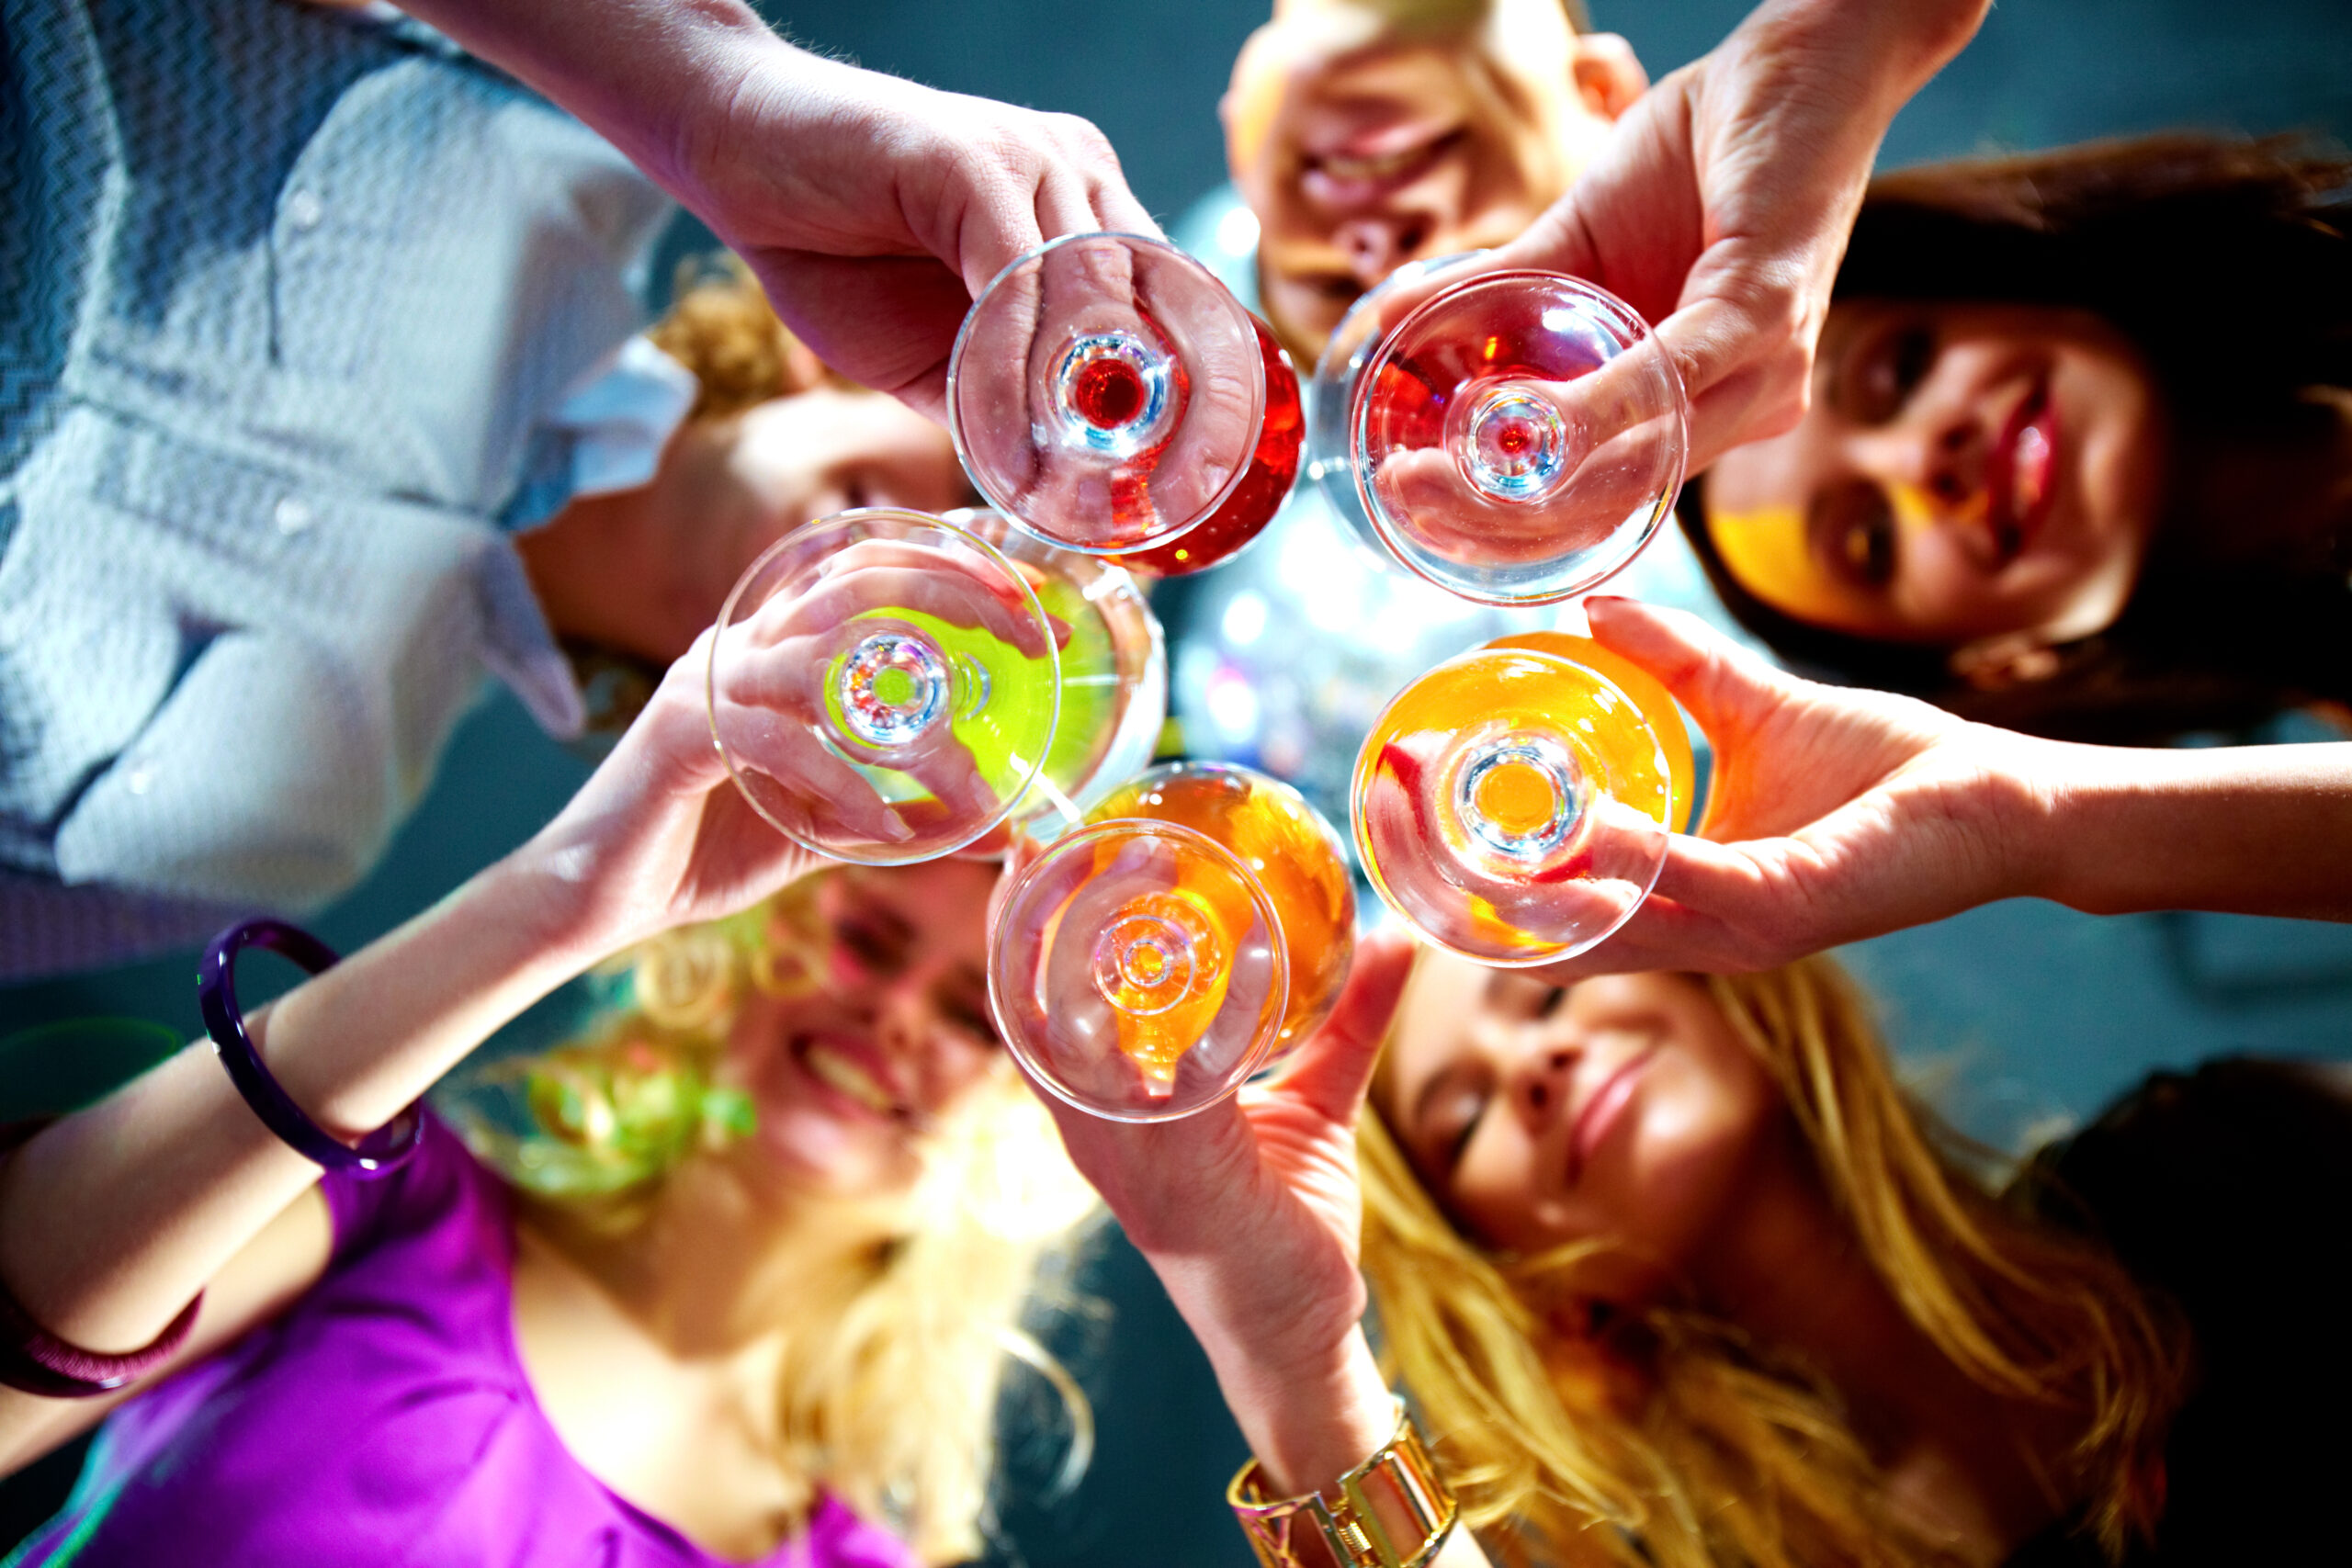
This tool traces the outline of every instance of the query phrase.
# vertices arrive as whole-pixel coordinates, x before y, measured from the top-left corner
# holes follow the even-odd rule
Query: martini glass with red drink
[[[1335,332],[1314,377],[1308,469],[1341,518],[1402,568],[1466,599],[1499,605],[1553,604],[1588,592],[1634,558],[1665,517],[1684,478],[1688,414],[1679,376],[1640,315],[1607,291],[1566,275],[1523,270],[1482,273],[1431,290],[1430,275],[1466,258],[1453,257],[1406,266],[1360,299]]]
[[[1199,264],[1160,241],[1125,233],[1067,234],[1013,263],[981,293],[961,328],[948,370],[949,426],[967,470],[990,503],[1048,543],[1166,574],[1195,571],[1227,559],[1261,534],[1285,499],[1298,468],[1305,427],[1296,374],[1272,333]]]

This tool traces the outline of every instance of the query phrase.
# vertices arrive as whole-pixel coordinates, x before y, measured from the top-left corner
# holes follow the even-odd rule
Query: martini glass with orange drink
[[[1487,964],[1522,967],[1564,959],[1596,944],[1623,925],[1650,891],[1663,864],[1668,833],[1687,824],[1695,782],[1691,749],[1679,713],[1656,679],[1588,639],[1557,632],[1507,637],[1444,662],[1407,686],[1380,716],[1359,753],[1351,791],[1351,821],[1362,863],[1382,899],[1432,942]]]
[[[991,943],[989,988],[998,1028],[1031,1075],[1059,1098],[1098,1115],[1127,1122],[1164,1121],[1190,1114],[1221,1099],[1298,1044],[1329,1016],[1353,953],[1354,897],[1338,835],[1294,789],[1243,767],[1180,762],[1153,769],[1116,791],[1017,875],[1001,900]]]

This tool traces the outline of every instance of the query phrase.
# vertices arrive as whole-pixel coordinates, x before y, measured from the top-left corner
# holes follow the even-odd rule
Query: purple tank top
[[[319,1284],[278,1319],[119,1409],[103,1427],[68,1506],[21,1548],[9,1568],[172,1564],[175,1568],[363,1568],[459,1563],[492,1568],[723,1568],[720,1560],[606,1488],[567,1450],[533,1395],[512,1332],[512,1236],[506,1190],[439,1122],[431,1122],[420,1154],[398,1174],[376,1183],[326,1177],[335,1256]],[[913,1568],[904,1544],[830,1496],[820,1499],[805,1530],[762,1562],[761,1568]]]

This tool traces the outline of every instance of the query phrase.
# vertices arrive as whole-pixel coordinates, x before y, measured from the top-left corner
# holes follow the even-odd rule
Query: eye
[[[1000,1043],[1000,1039],[984,994],[959,990],[942,998],[939,1005],[942,1018],[952,1026],[990,1044]]]
[[[1510,971],[1496,971],[1487,980],[1483,1008],[1501,1019],[1521,1021],[1546,1017],[1556,1009],[1563,995],[1562,989]]]
[[[1860,358],[1849,397],[1849,412],[1856,423],[1880,425],[1895,417],[1923,380],[1935,361],[1938,346],[1933,333],[1926,325],[1913,324],[1881,334],[1871,342]]]
[[[1849,581],[1874,588],[1883,588],[1892,581],[1896,565],[1897,536],[1892,507],[1884,492],[1874,485],[1863,485],[1855,490],[1827,540],[1838,572]]]
[[[1460,1164],[1483,1119],[1491,1097],[1482,1086],[1476,1083],[1465,1083],[1449,1090],[1438,1105],[1431,1119],[1432,1139],[1442,1149],[1442,1169],[1450,1176]]]
[[[835,929],[835,944],[862,967],[876,973],[893,973],[903,964],[905,944],[899,935],[877,923],[856,918],[842,920]]]

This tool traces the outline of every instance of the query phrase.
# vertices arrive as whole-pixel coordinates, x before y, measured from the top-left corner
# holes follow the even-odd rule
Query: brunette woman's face
[[[977,863],[945,860],[905,867],[849,869],[826,875],[816,897],[831,942],[816,955],[811,992],[782,998],[759,997],[739,1015],[729,1062],[758,1106],[760,1145],[791,1187],[838,1196],[885,1196],[910,1186],[922,1171],[921,1137],[990,1073],[1008,1069],[991,1021],[987,996],[985,919],[996,868]]]
[[[1427,1188],[1466,1231],[1489,1247],[1527,1257],[1575,1243],[1602,1244],[1577,1278],[1580,1292],[1629,1308],[1655,1302],[1703,1275],[1706,1257],[1766,1160],[1784,1150],[1785,1105],[1774,1083],[1696,981],[1657,973],[1588,979],[1566,989],[1433,952],[1417,968],[1375,1092],[1381,1111]]]
[[[1728,571],[1760,600],[1801,621],[1866,638],[1952,648],[2020,636],[2049,644],[2090,635],[2111,624],[2129,598],[2154,530],[2165,471],[2165,429],[2147,361],[2117,330],[2088,312],[2047,307],[1858,300],[1833,306],[1822,337],[1810,410],[1793,432],[1727,452],[1706,480],[1706,528]]]

